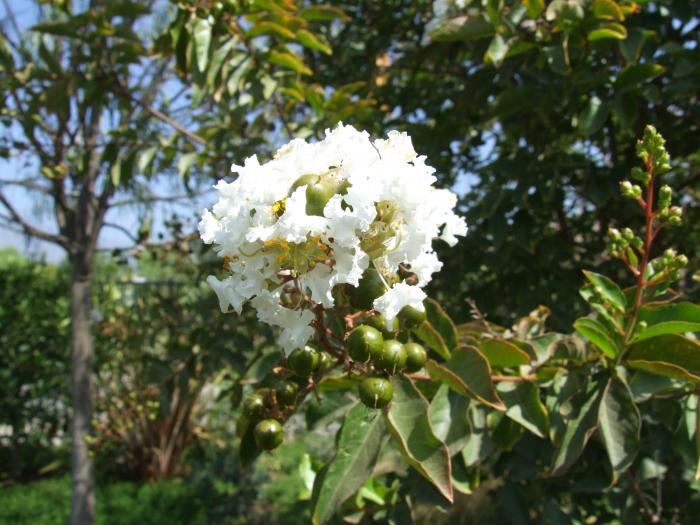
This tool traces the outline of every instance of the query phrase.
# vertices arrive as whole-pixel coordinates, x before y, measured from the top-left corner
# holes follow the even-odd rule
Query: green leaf
[[[591,436],[598,427],[598,414],[603,385],[596,382],[590,382],[586,391],[563,404],[560,412],[565,421],[565,427],[561,440],[557,445],[553,459],[551,471],[552,475],[561,475],[578,459]]]
[[[610,112],[610,104],[601,101],[601,99],[596,96],[592,96],[589,101],[587,106],[578,117],[578,126],[582,133],[587,136],[592,135],[602,128]]]
[[[499,67],[507,55],[509,48],[509,43],[500,34],[496,34],[491,41],[484,56],[484,63],[492,63],[495,67]]]
[[[296,39],[299,43],[308,48],[320,51],[328,55],[332,55],[332,50],[330,46],[323,36],[316,35],[306,30],[302,29],[297,32]]]
[[[485,340],[479,344],[479,349],[488,360],[491,366],[496,368],[507,367],[516,367],[527,364],[531,361],[530,355],[524,350],[518,346],[504,339],[496,338]]]
[[[588,33],[588,40],[592,42],[597,41],[611,39],[624,40],[627,36],[627,30],[623,25],[613,22],[606,22],[601,24],[595,29]]]
[[[483,403],[499,410],[505,410],[503,403],[497,394],[491,381],[491,371],[488,361],[480,351],[472,346],[460,345],[446,364],[439,364],[433,360],[427,361],[426,368],[431,376],[448,384],[455,392],[472,397]]]
[[[193,162],[197,156],[197,152],[190,152],[180,156],[177,165],[178,172],[180,177],[184,177],[188,172]]]
[[[385,414],[388,429],[392,434],[399,449],[408,463],[433,484],[448,501],[453,502],[453,490],[451,480],[451,467],[449,451],[446,445],[437,438],[432,428],[428,414],[429,406],[427,402],[409,379],[402,375],[397,375],[392,378],[394,397]]]
[[[247,33],[249,37],[255,37],[263,35],[275,34],[283,38],[290,40],[295,39],[295,34],[285,26],[269,21],[258,21],[249,29]]]
[[[460,451],[468,441],[470,430],[467,418],[467,411],[469,404],[469,400],[463,396],[458,395],[451,391],[448,385],[442,384],[431,400],[428,414],[431,422],[432,427],[436,436],[447,445],[451,456]]]
[[[649,372],[685,381],[700,382],[700,346],[697,342],[675,334],[664,334],[637,342],[630,347],[627,357],[627,362],[629,366]]]
[[[422,340],[427,346],[438,354],[444,359],[449,359],[450,355],[450,350],[445,341],[435,327],[426,319],[420,326],[413,329],[412,332]]]
[[[146,173],[151,164],[156,153],[159,148],[153,147],[144,150],[140,153],[138,163],[138,170],[142,173]]]
[[[578,332],[606,355],[609,359],[615,359],[619,353],[620,349],[614,337],[610,334],[605,326],[597,320],[589,318],[579,318],[573,325],[577,332]]]
[[[523,0],[522,2],[525,6],[527,10],[529,16],[534,19],[538,18],[542,12],[544,8],[544,0]]]
[[[626,39],[619,42],[620,51],[627,62],[632,63],[637,62],[646,38],[645,34],[642,30],[635,28],[630,31]]]
[[[194,43],[194,48],[197,66],[199,71],[203,73],[206,70],[209,58],[209,49],[211,41],[212,29],[208,19],[202,19],[197,17],[193,23],[192,36]]]
[[[314,524],[326,523],[334,514],[343,502],[359,489],[370,475],[378,456],[385,433],[384,419],[379,412],[368,408],[359,402],[346,414],[339,438],[335,457],[316,476],[312,498],[312,520]]]
[[[272,50],[269,55],[269,61],[272,63],[304,75],[311,75],[312,73],[311,69],[307,66],[304,63],[298,56],[288,52],[281,52],[276,50]]]
[[[458,337],[457,330],[451,318],[435,300],[429,298],[425,301],[426,315],[427,319],[432,326],[440,335],[446,346],[451,350],[457,347],[458,343]]]
[[[323,4],[319,5],[309,6],[298,11],[298,16],[303,19],[311,21],[331,21],[335,19],[348,20],[349,18],[342,9],[330,5]]]
[[[687,302],[681,302],[663,305],[649,305],[641,308],[638,315],[637,331],[633,338],[633,342],[644,340],[658,335],[691,332],[700,332],[700,305]],[[644,328],[639,328],[639,324],[643,322],[648,325]]]
[[[77,27],[69,22],[47,22],[45,23],[40,23],[33,26],[30,30],[46,34],[76,38],[81,38]]]
[[[599,429],[613,469],[613,481],[616,482],[620,474],[626,470],[632,463],[637,454],[640,443],[641,417],[637,406],[633,400],[629,389],[618,377],[612,377],[608,383],[603,393],[600,404],[598,418]]]
[[[612,0],[594,0],[591,7],[594,15],[596,18],[620,22],[624,20],[624,13],[618,4]]]
[[[449,19],[435,27],[431,32],[430,36],[433,41],[451,41],[474,40],[490,37],[495,33],[493,26],[481,16],[461,16]]]
[[[549,425],[548,413],[545,406],[542,402],[539,395],[539,389],[536,384],[528,381],[522,381],[520,382],[502,382],[497,385],[497,390],[506,407],[505,415],[523,426],[531,432],[541,438],[546,438],[548,433]]]
[[[625,312],[627,308],[627,301],[624,293],[617,284],[607,277],[603,275],[588,271],[583,272],[586,277],[594,286],[598,288],[603,298],[609,302],[616,309],[621,312]]]
[[[494,444],[490,435],[487,423],[487,409],[483,406],[472,403],[467,411],[467,415],[471,430],[468,441],[462,451],[462,456],[467,467],[475,465],[487,458],[494,451]]]
[[[362,380],[362,376],[356,375],[351,376],[346,374],[342,375],[338,375],[324,376],[317,384],[316,390],[320,392],[328,392],[347,389],[355,386]]]
[[[650,63],[642,63],[640,64],[631,64],[624,68],[620,73],[616,81],[616,85],[620,89],[638,85],[650,80],[664,73],[665,69],[662,65]]]

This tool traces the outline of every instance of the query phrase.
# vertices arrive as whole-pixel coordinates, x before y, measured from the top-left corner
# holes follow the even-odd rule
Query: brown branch
[[[6,197],[0,191],[0,202],[7,210],[10,214],[12,221],[18,224],[27,235],[43,240],[57,244],[65,248],[67,248],[69,244],[68,239],[64,236],[60,234],[52,234],[36,227],[28,223],[12,205]]]

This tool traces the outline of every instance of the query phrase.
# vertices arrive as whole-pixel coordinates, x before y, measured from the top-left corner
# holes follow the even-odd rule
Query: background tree
[[[322,83],[336,85],[357,82],[359,96],[374,103],[375,112],[347,116],[348,120],[378,132],[391,127],[408,130],[418,150],[426,153],[442,182],[464,193],[462,204],[471,230],[462,249],[444,252],[446,267],[435,282],[434,291],[446,290],[445,299],[464,313],[464,299],[471,296],[493,319],[510,321],[541,304],[560,305],[550,321],[556,327],[566,327],[584,307],[576,291],[581,282],[580,265],[610,270],[603,253],[605,232],[634,211],[617,193],[617,185],[635,164],[634,142],[647,122],[654,125],[667,137],[669,150],[674,153],[673,189],[684,192],[687,217],[698,217],[697,195],[691,189],[698,178],[698,114],[700,107],[695,87],[700,80],[697,21],[698,1],[684,0],[661,3],[570,0],[566,1],[410,2],[338,2],[348,17],[342,26],[326,35],[335,52],[331,59],[321,56],[310,63]],[[697,253],[697,220],[690,220],[679,231],[668,233],[690,254]],[[453,275],[460,275],[460,293],[454,294]],[[329,115],[316,129],[333,124],[335,115]]]
[[[13,39],[4,28],[1,42],[3,107],[2,112],[4,156],[25,164],[23,173],[2,182],[3,186],[19,186],[34,192],[51,203],[56,223],[56,231],[45,231],[33,225],[4,194],[0,194],[4,221],[31,236],[60,245],[66,251],[70,265],[71,342],[72,352],[72,451],[73,501],[71,523],[91,523],[93,514],[93,475],[87,440],[90,433],[93,412],[92,371],[93,356],[90,323],[93,270],[98,238],[103,227],[109,226],[106,215],[120,191],[127,192],[144,184],[143,157],[153,148],[162,148],[167,138],[155,119],[152,104],[162,104],[169,96],[162,90],[167,78],[167,62],[160,57],[148,56],[150,3],[119,1],[86,5],[83,11],[74,11],[70,2],[42,11],[46,18],[28,35],[17,34]]]

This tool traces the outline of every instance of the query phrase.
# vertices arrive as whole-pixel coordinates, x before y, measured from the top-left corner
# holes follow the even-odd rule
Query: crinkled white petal
[[[388,326],[405,306],[411,306],[420,311],[425,311],[423,300],[427,297],[424,291],[420,287],[406,284],[403,281],[395,284],[383,295],[374,300],[374,309],[383,314],[386,318]]]

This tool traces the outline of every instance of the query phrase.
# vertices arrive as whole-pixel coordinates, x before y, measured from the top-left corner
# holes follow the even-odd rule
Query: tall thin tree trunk
[[[86,438],[90,435],[93,411],[92,372],[92,337],[90,325],[92,274],[92,263],[90,254],[78,254],[71,258],[72,267],[71,286],[71,310],[72,384],[73,406],[71,463],[72,469],[72,495],[70,525],[92,525],[94,518],[94,478],[93,467]]]

